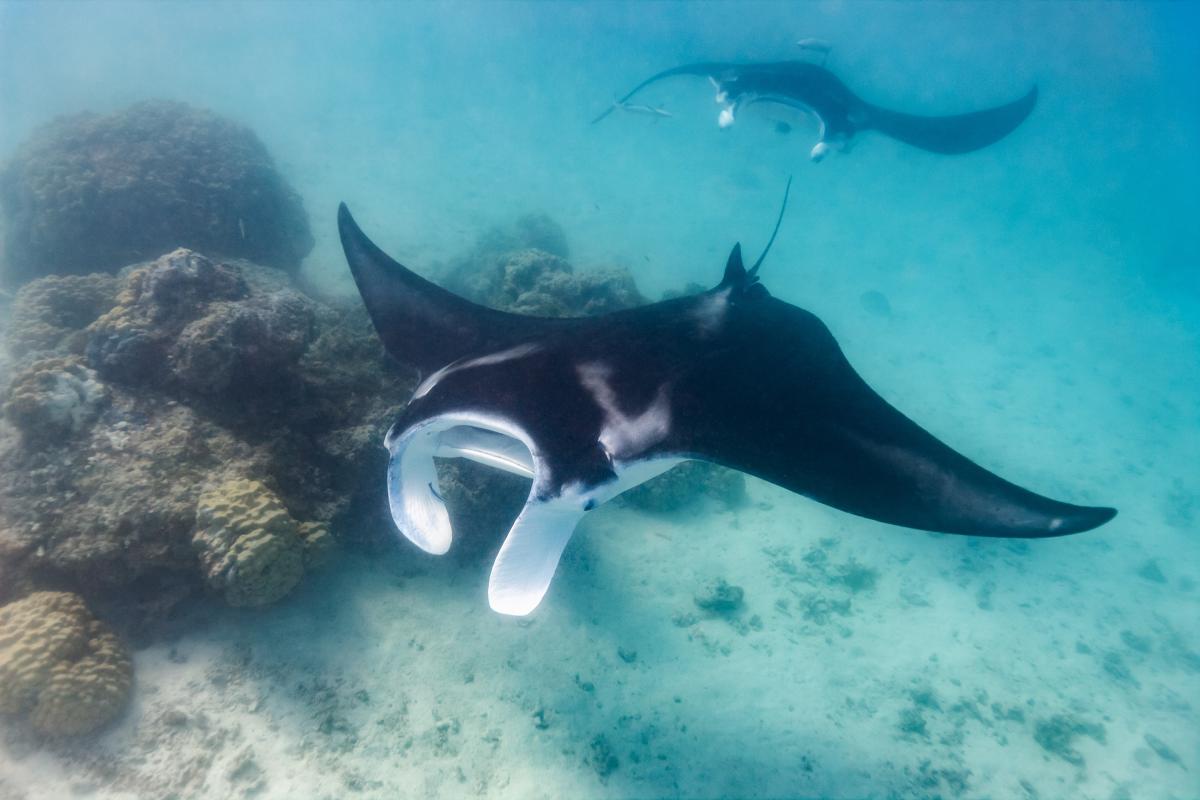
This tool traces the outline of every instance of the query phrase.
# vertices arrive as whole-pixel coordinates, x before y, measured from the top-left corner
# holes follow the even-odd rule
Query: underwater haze
[[[252,129],[306,210],[313,248],[286,272],[245,279],[249,300],[283,291],[266,331],[294,307],[334,366],[317,370],[285,341],[275,362],[322,386],[305,412],[211,388],[209,361],[184,374],[177,345],[158,401],[138,397],[125,373],[104,389],[114,409],[133,409],[105,435],[105,460],[162,440],[160,421],[194,416],[177,477],[162,456],[111,474],[93,501],[72,488],[71,502],[110,504],[152,476],[198,505],[196,538],[142,542],[113,522],[115,546],[71,571],[41,565],[0,595],[8,603],[33,590],[77,592],[130,651],[128,701],[111,721],[81,737],[33,733],[0,689],[0,798],[983,798],[1200,799],[1200,5],[1180,3],[748,3],[0,2],[0,164],[17,158],[50,120],[87,111],[111,115],[145,100],[175,100]],[[1034,541],[930,534],[854,517],[755,479],[715,473],[684,486],[680,502],[611,503],[584,518],[538,610],[520,619],[493,613],[486,598],[491,557],[516,509],[500,499],[478,511],[485,542],[439,558],[419,551],[373,509],[343,508],[352,492],[384,490],[380,437],[413,386],[410,377],[341,376],[375,340],[337,333],[367,331],[337,232],[337,205],[344,200],[367,235],[401,263],[432,279],[461,275],[503,231],[539,229],[577,276],[628,274],[643,300],[717,284],[735,242],[754,260],[769,239],[790,176],[790,202],[760,276],[772,295],[819,315],[868,384],[941,440],[1017,484],[1072,503],[1117,507],[1113,522],[1078,535]],[[668,115],[616,111],[594,125],[590,121],[647,76],[685,62],[813,60],[796,42],[811,37],[831,44],[825,66],[869,102],[918,114],[951,114],[1008,103],[1038,86],[1037,107],[1011,135],[975,153],[941,156],[868,131],[815,164],[816,124],[749,107],[726,129],[704,78],[680,77],[648,86],[636,100]],[[327,527],[333,554],[272,602],[238,603],[186,570],[225,508],[208,481],[231,462],[269,463],[280,516]],[[10,354],[0,359],[0,471],[1,562],[56,564],[47,517],[19,517],[4,485],[25,480],[51,496],[53,476],[84,468],[66,433],[35,441],[17,414],[33,351],[13,338],[35,292],[10,287],[0,300]],[[88,336],[117,323],[129,289],[102,278]],[[123,591],[173,609],[151,629],[125,616]],[[52,364],[85,392],[110,379],[88,345],[88,366]],[[125,576],[132,551],[166,567]],[[336,417],[337,446],[317,427]],[[63,430],[90,442],[75,416]]]

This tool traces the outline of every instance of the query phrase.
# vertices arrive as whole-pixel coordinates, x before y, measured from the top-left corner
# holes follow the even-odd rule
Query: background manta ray
[[[584,513],[686,459],[702,459],[740,470],[839,509],[884,522],[931,531],[999,537],[1051,537],[1086,531],[1112,519],[1114,509],[1071,505],[1040,496],[997,477],[940,442],[883,400],[853,370],[826,326],[815,315],[770,296],[756,276],[762,257],[747,271],[735,245],[719,285],[703,293],[591,318],[560,319],[520,316],[478,306],[427,281],[389,258],[362,233],[343,203],[338,222],[346,257],[375,327],[390,355],[419,369],[424,379],[387,435],[389,503],[399,531],[428,553],[446,553],[453,534],[438,486],[433,456],[464,457],[533,479],[529,497],[496,558],[488,587],[491,608],[506,614],[528,615],[544,597],[566,544]]]
[[[877,130],[891,137],[927,151],[945,154],[961,154],[981,149],[1007,136],[1027,118],[1036,103],[1038,93],[1036,85],[1019,99],[998,107],[949,116],[921,116],[888,110],[861,99],[830,71],[819,65],[803,61],[785,61],[775,63],[745,64],[706,62],[683,65],[659,72],[643,81],[593,120],[598,122],[647,86],[664,78],[685,75],[708,77],[716,91],[716,102],[722,106],[719,116],[720,127],[732,126],[740,109],[753,104],[766,103],[786,106],[814,116],[819,126],[818,141],[811,151],[811,158],[818,161],[827,154],[831,145],[845,148],[856,133],[867,130]]]

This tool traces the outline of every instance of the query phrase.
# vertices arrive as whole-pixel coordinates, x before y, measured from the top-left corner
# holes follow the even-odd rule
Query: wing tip
[[[1109,522],[1117,516],[1117,509],[1110,507],[1092,507],[1084,506],[1079,507],[1070,514],[1056,519],[1057,525],[1052,526],[1052,531],[1050,535],[1067,535],[1085,532],[1099,527]]]
[[[360,230],[351,213],[345,201],[339,203],[337,216],[339,232],[344,239],[348,232]]]

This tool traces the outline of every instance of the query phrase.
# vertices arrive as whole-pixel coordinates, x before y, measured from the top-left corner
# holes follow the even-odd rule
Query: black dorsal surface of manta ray
[[[737,469],[844,511],[887,523],[931,531],[993,537],[1052,537],[1089,530],[1113,518],[1114,509],[1073,505],[1044,497],[1001,479],[945,445],[887,403],[854,371],[826,326],[811,313],[769,295],[753,268],[744,268],[739,245],[733,248],[720,283],[706,292],[594,317],[565,319],[527,317],[482,307],[440,288],[391,259],[364,235],[343,203],[338,213],[341,242],[364,303],[389,355],[420,370],[422,381],[384,439],[391,456],[387,476],[390,511],[399,531],[425,551],[441,555],[449,548],[453,531],[438,487],[434,456],[464,457],[532,479],[529,497],[497,555],[489,581],[489,604],[502,614],[525,615],[534,609],[547,591],[561,554],[581,518],[597,505],[687,459],[701,459]]]
[[[644,80],[616,102],[616,106],[627,102],[646,86],[668,77],[681,76],[708,77],[716,91],[716,101],[722,107],[717,120],[722,128],[732,125],[739,110],[755,103],[768,103],[786,106],[814,116],[819,124],[818,140],[810,154],[812,160],[821,160],[833,146],[845,149],[854,135],[862,131],[874,130],[921,149],[942,154],[961,154],[981,149],[1007,136],[1028,117],[1037,101],[1037,86],[1033,87],[1021,98],[1005,105],[949,116],[923,116],[893,111],[872,104],[860,98],[829,70],[820,65],[805,61],[786,61],[771,63],[747,63],[701,62],[667,69]],[[592,121],[599,122],[612,112],[611,106]]]

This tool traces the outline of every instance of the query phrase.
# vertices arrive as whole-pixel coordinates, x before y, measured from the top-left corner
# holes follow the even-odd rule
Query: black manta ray
[[[439,491],[434,456],[467,458],[532,479],[531,493],[498,553],[489,581],[490,607],[503,614],[528,615],[545,595],[564,549],[582,516],[600,504],[687,459],[701,459],[737,469],[844,511],[892,524],[931,531],[993,537],[1053,537],[1085,531],[1112,519],[1114,509],[1073,505],[1046,498],[1001,479],[940,442],[877,395],[851,367],[829,330],[814,314],[772,297],[757,277],[762,258],[746,270],[739,246],[732,248],[721,283],[704,293],[589,318],[535,318],[478,306],[431,283],[389,258],[364,235],[343,203],[338,215],[345,254],[374,326],[390,356],[419,369],[423,379],[384,440],[391,457],[387,477],[390,511],[399,531],[425,551],[442,555],[451,544],[451,524]]]
[[[615,107],[625,104],[644,87],[665,78],[682,75],[708,77],[716,91],[716,102],[722,106],[718,120],[722,128],[732,125],[739,110],[756,102],[786,106],[814,116],[819,125],[818,141],[810,153],[812,160],[821,160],[829,151],[831,144],[845,149],[856,132],[877,130],[891,137],[927,151],[945,154],[967,153],[988,146],[1009,134],[1030,114],[1037,100],[1036,85],[1018,100],[995,108],[948,116],[920,116],[888,110],[861,99],[830,71],[819,65],[803,61],[785,61],[776,63],[744,64],[713,62],[695,63],[668,69],[646,79],[618,101]],[[598,122],[612,112],[612,107],[597,116],[593,123]]]

